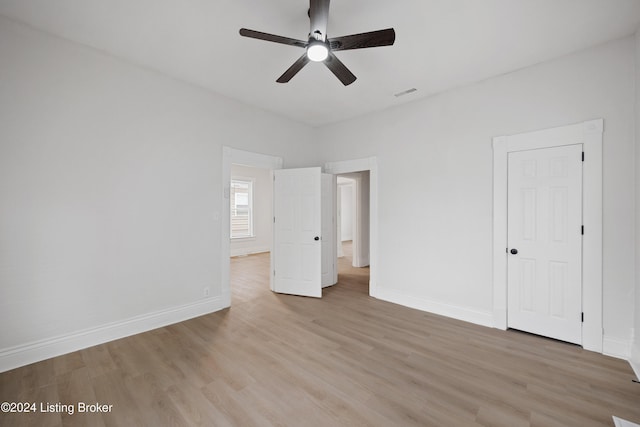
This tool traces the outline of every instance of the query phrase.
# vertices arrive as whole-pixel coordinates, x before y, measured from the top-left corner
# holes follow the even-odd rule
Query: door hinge
[[[585,154],[586,153],[582,152],[581,158],[584,163],[585,160]]]
[[[273,271],[273,275],[275,278],[276,274],[276,272],[274,269]]]
[[[273,218],[273,221],[275,224],[276,220],[275,215]]]
[[[581,315],[581,322],[584,322],[584,312],[582,312]]]
[[[581,228],[581,234],[584,235],[584,225],[582,225]]]

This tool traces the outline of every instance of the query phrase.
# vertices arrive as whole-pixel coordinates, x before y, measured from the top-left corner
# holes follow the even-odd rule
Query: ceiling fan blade
[[[310,9],[309,13],[310,19],[310,33],[311,37],[318,33],[321,35],[320,41],[325,41],[328,22],[330,0],[310,0]]]
[[[329,39],[330,47],[332,51],[366,48],[393,45],[395,40],[395,32],[393,28],[389,28],[387,29],[339,37]]]
[[[290,81],[309,61],[306,51],[298,60],[277,79],[277,83],[286,83]]]
[[[266,33],[248,29],[242,27],[239,32],[241,36],[283,44],[305,48],[309,43],[304,41],[281,36]]]
[[[330,51],[328,58],[323,62],[341,82],[346,86],[352,83],[356,80],[356,76],[352,74],[350,70]]]

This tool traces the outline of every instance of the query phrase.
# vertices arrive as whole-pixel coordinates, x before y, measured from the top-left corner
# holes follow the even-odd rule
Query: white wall
[[[635,190],[635,311],[634,334],[634,343],[632,353],[632,365],[636,371],[636,375],[640,378],[640,28],[635,36],[635,113]]]
[[[118,60],[91,49],[40,33],[0,17],[0,372],[8,368],[221,308],[220,301],[220,211],[229,207],[221,205],[222,145],[284,157],[287,167],[311,165],[314,161],[310,143],[312,129]],[[210,287],[210,298],[203,298],[203,288]]]
[[[492,297],[492,138],[601,118],[605,120],[604,149],[604,258],[603,262],[605,351],[622,356],[630,352],[634,305],[634,235],[628,231],[634,228],[634,39],[626,38],[559,59],[357,119],[321,128],[317,135],[324,162],[376,156],[378,163],[378,252],[378,281],[379,297],[487,325],[491,325]],[[409,216],[396,208],[408,197],[418,200]]]
[[[272,208],[273,186],[272,174],[270,170],[266,169],[243,166],[233,164],[231,170],[231,177],[238,177],[249,178],[253,180],[253,225],[254,237],[250,238],[235,239],[231,239],[230,244],[230,255],[233,256],[251,254],[270,251],[272,243],[273,225],[272,216]]]
[[[354,220],[353,215],[354,194],[353,188],[353,184],[339,184],[338,187],[340,192],[341,202],[341,241],[348,241],[353,240],[353,224]]]

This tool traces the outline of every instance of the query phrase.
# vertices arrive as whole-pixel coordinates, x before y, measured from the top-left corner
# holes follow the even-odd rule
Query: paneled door
[[[507,317],[508,327],[578,344],[582,343],[582,207],[582,144],[514,152],[508,153],[508,296]]]
[[[303,296],[322,297],[321,275],[322,271],[321,212],[321,167],[298,169],[283,169],[274,171],[274,263],[273,280],[275,292]]]

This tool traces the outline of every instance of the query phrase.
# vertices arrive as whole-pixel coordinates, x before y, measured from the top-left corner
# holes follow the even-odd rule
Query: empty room
[[[263,1],[237,0],[0,0],[0,426],[530,426],[640,426],[640,0],[285,0]]]

